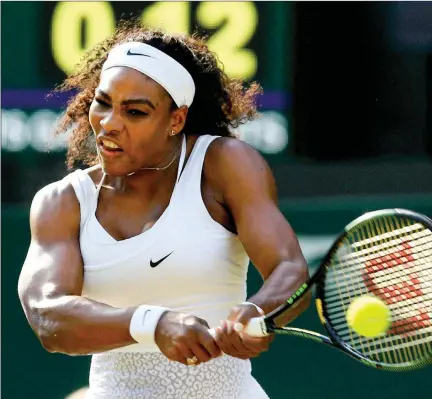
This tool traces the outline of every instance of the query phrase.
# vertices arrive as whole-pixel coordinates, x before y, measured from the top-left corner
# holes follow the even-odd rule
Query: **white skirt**
[[[85,399],[269,399],[261,387],[251,375],[251,366],[249,361],[226,356],[221,357],[195,367],[170,361],[160,353],[109,353],[97,354],[92,357],[89,382],[90,388]]]

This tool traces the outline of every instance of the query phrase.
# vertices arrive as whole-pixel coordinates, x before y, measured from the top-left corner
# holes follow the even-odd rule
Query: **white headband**
[[[156,48],[146,44],[138,42],[126,42],[115,47],[111,50],[103,66],[102,71],[112,67],[123,66],[134,69],[148,76],[162,86],[171,96],[178,107],[186,104],[189,108],[192,103],[195,92],[195,85],[191,75],[183,66],[171,57]]]

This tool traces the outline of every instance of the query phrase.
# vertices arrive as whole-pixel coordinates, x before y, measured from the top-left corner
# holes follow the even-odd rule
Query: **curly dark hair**
[[[90,166],[97,163],[96,151],[92,131],[88,117],[89,110],[98,84],[103,63],[106,61],[109,51],[116,45],[126,42],[135,41],[148,44],[166,53],[185,67],[191,75],[195,83],[196,89],[194,101],[189,110],[183,133],[199,135],[206,134],[224,136],[233,136],[232,129],[245,122],[253,119],[257,116],[256,99],[263,89],[256,82],[246,85],[240,80],[229,78],[219,66],[217,56],[209,50],[205,37],[195,33],[191,36],[170,34],[157,29],[143,28],[137,18],[127,21],[121,21],[113,35],[86,53],[74,73],[67,77],[63,83],[57,87],[55,91],[66,91],[73,90],[77,93],[69,100],[66,110],[59,122],[57,135],[73,128],[69,141],[66,164],[70,169],[80,163]],[[177,108],[173,101],[173,109]]]

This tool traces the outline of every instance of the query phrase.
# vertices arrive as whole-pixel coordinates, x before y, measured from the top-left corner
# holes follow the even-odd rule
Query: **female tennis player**
[[[68,166],[87,164],[89,168],[72,172],[62,180],[44,187],[34,196],[30,218],[32,240],[19,281],[19,296],[29,323],[46,350],[71,355],[92,355],[88,398],[177,398],[260,399],[268,397],[251,374],[250,359],[268,349],[271,338],[251,338],[234,328],[280,305],[308,276],[307,267],[294,232],[277,207],[275,183],[268,166],[256,150],[232,136],[233,127],[256,116],[255,97],[261,92],[258,84],[245,85],[226,76],[203,40],[196,36],[178,36],[141,28],[137,23],[121,23],[113,36],[91,51],[77,71],[64,82],[61,89],[74,89],[78,92],[68,105],[59,130],[73,129],[68,151]],[[246,301],[246,275],[250,259],[265,281],[260,290]],[[280,322],[285,323],[302,312],[309,304],[305,301]],[[216,327],[215,338],[207,331]]]

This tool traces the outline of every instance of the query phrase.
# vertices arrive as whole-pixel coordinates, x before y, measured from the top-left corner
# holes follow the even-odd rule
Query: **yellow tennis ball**
[[[363,295],[353,300],[348,308],[346,316],[349,327],[359,334],[365,337],[372,338],[386,332],[390,325],[391,319],[391,315],[390,310],[384,302],[375,296],[367,295]]]

